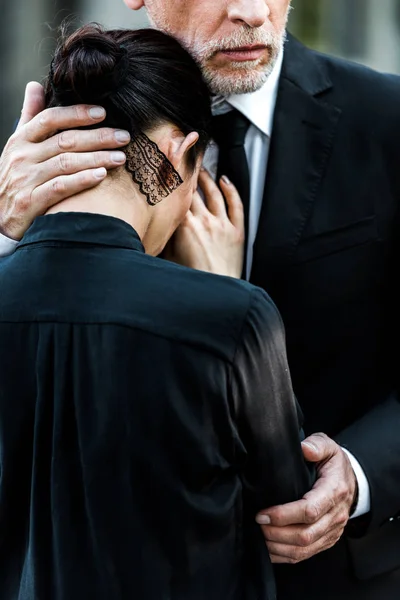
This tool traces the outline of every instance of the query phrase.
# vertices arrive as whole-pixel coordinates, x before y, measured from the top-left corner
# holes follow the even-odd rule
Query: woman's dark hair
[[[189,152],[189,167],[193,169],[197,159],[205,150],[210,137],[211,110],[209,92],[199,68],[193,59],[173,37],[153,29],[127,30],[105,30],[96,23],[82,26],[69,37],[63,36],[58,46],[51,64],[50,74],[45,83],[47,107],[74,105],[78,103],[101,105],[106,109],[107,117],[100,125],[127,129],[133,135],[140,132],[150,131],[162,123],[170,122],[177,126],[185,135],[193,131],[199,132],[199,142]]]

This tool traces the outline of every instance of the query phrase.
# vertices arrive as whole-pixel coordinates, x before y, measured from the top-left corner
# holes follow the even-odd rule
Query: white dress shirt
[[[0,233],[0,258],[4,257],[13,253],[17,246],[18,242],[9,238],[5,236]]]
[[[263,197],[271,136],[279,82],[283,59],[283,52],[281,52],[273,71],[262,88],[254,93],[237,95],[233,95],[226,98],[218,97],[214,99],[213,106],[214,115],[227,112],[234,107],[249,119],[250,124],[245,141],[245,147],[250,173],[250,193],[249,226],[247,249],[247,279],[249,279],[253,258],[253,247],[257,232]],[[367,478],[362,468],[356,459],[348,450],[344,449],[350,461],[358,482],[359,498],[357,506],[352,518],[362,515],[370,511],[370,490]],[[216,179],[219,152],[216,144],[211,141],[204,158],[204,165],[211,175]],[[0,234],[0,257],[11,254],[19,243]]]

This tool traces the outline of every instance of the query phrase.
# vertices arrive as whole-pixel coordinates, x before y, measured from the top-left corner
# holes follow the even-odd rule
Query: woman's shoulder
[[[208,347],[228,360],[232,359],[247,323],[258,324],[262,327],[265,322],[277,322],[280,318],[277,309],[265,291],[245,281],[195,270],[159,259],[149,261],[146,275],[149,279],[146,286],[141,286],[142,292],[147,298],[147,310],[152,305],[158,330],[178,338],[183,342],[199,344]]]

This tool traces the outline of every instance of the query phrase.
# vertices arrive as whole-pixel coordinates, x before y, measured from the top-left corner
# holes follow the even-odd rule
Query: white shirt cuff
[[[5,236],[0,233],[0,258],[7,256],[13,253],[18,245],[18,241],[14,240],[11,239]]]
[[[347,449],[342,447],[342,450],[345,452],[349,459],[357,480],[358,488],[358,501],[354,513],[351,515],[350,520],[370,512],[371,508],[371,502],[369,482],[359,462]]]

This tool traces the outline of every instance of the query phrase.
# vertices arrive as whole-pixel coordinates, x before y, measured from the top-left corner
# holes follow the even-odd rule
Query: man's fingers
[[[43,86],[37,82],[29,82],[26,87],[21,117],[17,126],[17,130],[30,121],[38,114],[45,109],[45,98]]]
[[[278,527],[283,527],[287,526],[314,522],[315,521],[306,521],[307,515],[307,500],[303,498],[298,501],[269,508],[268,511],[260,513],[256,516],[256,522],[261,525],[266,525],[271,524]]]
[[[289,545],[272,542],[268,542],[267,545],[272,562],[277,563],[282,563],[295,564],[308,559],[315,555],[332,547],[337,543],[343,533],[343,529],[337,528],[329,532],[326,536],[325,536],[309,546],[305,547]]]
[[[334,506],[334,499],[330,493],[329,484],[323,485],[321,480],[317,480],[314,488],[298,501],[270,508],[266,511],[258,514],[255,520],[261,525],[266,525],[266,517],[270,520],[270,524],[279,527],[284,527],[290,525],[307,524],[311,524],[315,523],[331,510]]]
[[[221,217],[226,216],[226,209],[223,194],[208,172],[204,169],[202,169],[199,176],[199,185],[204,194],[206,205],[208,209],[214,216]]]
[[[126,156],[124,152],[115,150],[116,151],[104,151],[89,153],[66,153],[58,155],[43,163],[40,163],[35,170],[36,174],[35,185],[41,185],[47,181],[53,180],[57,177],[63,175],[68,175],[101,167],[108,169],[112,169],[123,165],[126,161]]]
[[[64,175],[47,182],[35,189],[32,195],[31,205],[35,207],[36,214],[43,214],[52,206],[63,200],[83,191],[94,187],[100,183],[107,175],[107,170],[104,168],[97,168],[84,171],[71,175]]]
[[[38,146],[37,153],[37,157],[38,161],[43,161],[65,152],[74,152],[78,153],[85,152],[92,152],[126,146],[130,140],[130,136],[128,132],[124,130],[117,130],[109,128],[98,128],[100,129],[84,130],[80,131],[76,130],[65,131],[53,136]]]
[[[25,125],[24,136],[26,140],[35,143],[43,141],[50,137],[60,130],[75,129],[80,127],[93,125],[102,121],[106,115],[105,111],[102,107],[83,105],[78,105],[74,106],[50,108],[41,112]]]
[[[303,547],[311,546],[328,535],[334,530],[342,528],[346,525],[348,518],[345,510],[331,511],[316,523],[311,525],[303,525],[282,527],[266,526],[262,527],[264,536],[267,541],[277,543],[288,545]]]
[[[286,559],[280,556],[276,555],[270,553],[270,559],[273,565],[274,564],[284,564],[288,561]]]
[[[266,526],[262,526],[264,537],[269,544],[272,543],[296,546],[302,547],[306,547],[313,544],[326,534],[327,523],[324,521],[323,526],[320,526],[321,521],[313,525],[302,525],[282,527]]]
[[[306,460],[310,462],[320,462],[328,460],[337,452],[338,448],[337,444],[331,439],[323,433],[315,433],[306,438],[302,443],[303,454]]]
[[[234,227],[243,232],[244,236],[244,211],[242,202],[239,194],[236,188],[227,177],[222,177],[220,181],[221,188],[225,197],[228,217]]]

